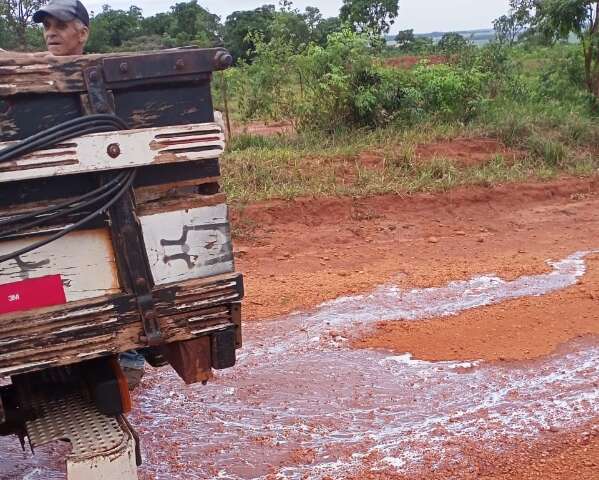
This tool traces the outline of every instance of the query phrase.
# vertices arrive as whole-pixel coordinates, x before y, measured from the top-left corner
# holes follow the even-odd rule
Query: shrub
[[[448,121],[456,121],[469,122],[480,110],[484,101],[484,88],[488,77],[477,68],[464,69],[457,66],[443,65],[421,65],[414,70],[414,82],[423,100],[423,109],[432,116]]]

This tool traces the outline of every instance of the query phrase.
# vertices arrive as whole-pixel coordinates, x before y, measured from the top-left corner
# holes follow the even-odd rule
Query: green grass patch
[[[248,202],[272,199],[289,199],[308,196],[366,196],[378,194],[405,194],[417,192],[437,192],[468,185],[488,186],[511,182],[552,179],[561,174],[584,176],[595,175],[599,166],[599,159],[588,150],[588,144],[583,148],[563,143],[555,130],[543,136],[535,124],[509,134],[519,154],[516,159],[499,153],[488,160],[472,166],[461,165],[456,159],[441,157],[422,159],[416,155],[417,145],[459,137],[487,135],[482,125],[472,126],[427,124],[409,130],[394,128],[379,129],[371,131],[340,131],[335,134],[321,135],[313,132],[294,135],[282,135],[267,137],[244,135],[234,139],[223,159],[223,187],[232,201]],[[364,156],[375,158],[374,162],[364,160]]]

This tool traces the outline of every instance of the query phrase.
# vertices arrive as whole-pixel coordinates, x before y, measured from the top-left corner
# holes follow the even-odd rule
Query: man
[[[85,45],[89,36],[89,15],[83,4],[78,0],[51,0],[47,5],[42,8],[33,15],[33,21],[37,23],[43,23],[43,35],[49,53],[56,56],[79,55],[83,54]]]
[[[50,0],[50,2],[33,15],[33,21],[37,23],[43,23],[43,35],[49,53],[56,56],[82,55],[89,36],[89,15],[84,5],[78,0]],[[132,351],[119,354],[119,361],[131,389],[135,388],[139,383],[144,372],[144,357],[136,351]]]

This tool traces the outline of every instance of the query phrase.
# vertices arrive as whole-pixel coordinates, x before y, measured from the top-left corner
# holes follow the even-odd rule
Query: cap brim
[[[76,18],[73,14],[66,12],[61,9],[55,9],[51,7],[53,6],[49,6],[39,10],[33,15],[32,20],[36,23],[42,23],[45,17],[49,15],[56,18],[61,21],[66,22],[73,20]]]

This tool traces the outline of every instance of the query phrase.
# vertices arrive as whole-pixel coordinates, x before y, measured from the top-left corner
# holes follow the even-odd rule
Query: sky
[[[469,30],[481,28],[491,28],[493,20],[508,11],[508,0],[399,0],[400,6],[399,18],[391,30],[393,34],[399,30],[412,28],[416,33],[425,33],[433,31],[446,31]],[[170,6],[180,0],[83,0],[88,10],[97,12],[101,11],[102,4],[107,4],[116,9],[126,9],[133,4],[142,9],[144,16],[148,16],[163,11],[167,11]],[[220,16],[223,21],[232,11],[253,9],[265,4],[277,4],[279,0],[199,0],[199,4],[211,12]],[[307,5],[318,7],[325,16],[336,16],[343,0],[296,0],[293,5],[303,11]]]

